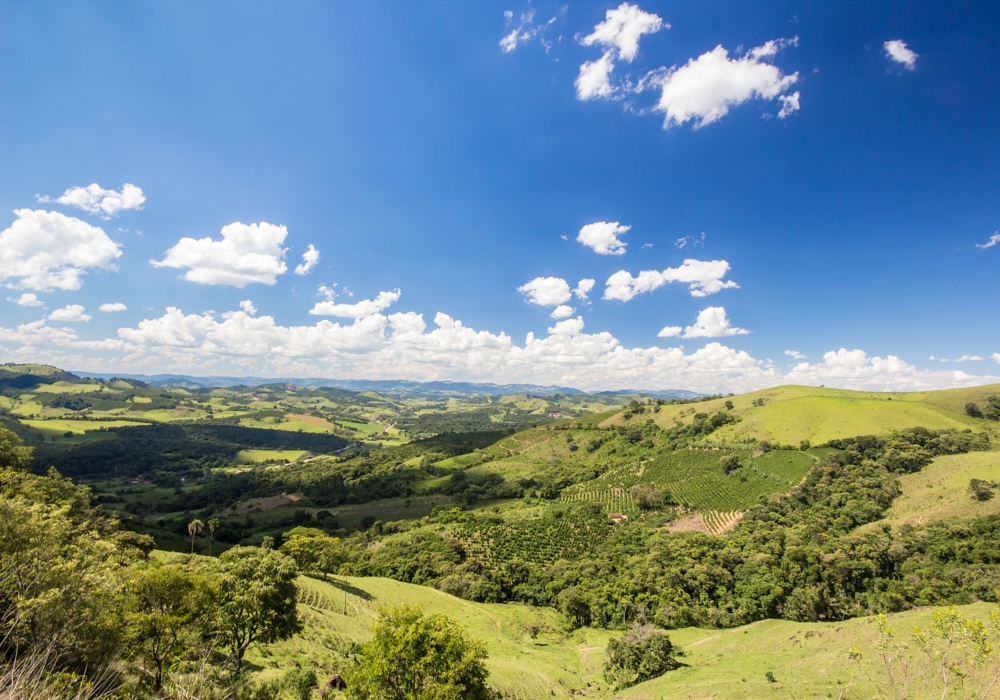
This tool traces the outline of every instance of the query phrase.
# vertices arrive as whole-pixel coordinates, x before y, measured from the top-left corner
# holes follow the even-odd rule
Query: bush
[[[991,500],[994,496],[994,490],[996,483],[974,478],[970,480],[968,489],[971,495],[975,500],[982,501]]]
[[[677,668],[681,665],[676,658],[679,654],[674,648],[667,633],[651,625],[643,625],[633,629],[620,639],[611,639],[608,644],[604,669],[605,678],[618,689],[627,688],[650,679],[658,677],[669,671]]]
[[[741,468],[742,466],[739,456],[735,455],[728,455],[721,458],[719,463],[724,473],[729,474]]]
[[[983,412],[977,404],[972,402],[970,402],[965,405],[965,413],[969,416],[975,418],[983,418],[984,416]]]

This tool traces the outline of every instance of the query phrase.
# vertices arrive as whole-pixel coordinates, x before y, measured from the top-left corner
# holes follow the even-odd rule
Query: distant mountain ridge
[[[97,373],[74,371],[77,377],[107,379],[114,377],[140,380],[156,386],[206,387],[257,386],[271,384],[293,384],[303,387],[330,387],[359,392],[372,391],[389,395],[407,395],[424,394],[448,396],[469,396],[525,394],[544,396],[559,393],[569,395],[589,394],[598,395],[639,394],[656,398],[675,399],[697,398],[704,395],[694,392],[676,389],[656,391],[634,390],[587,392],[572,387],[548,386],[529,384],[502,384],[442,381],[422,382],[402,380],[368,380],[305,378],[277,378],[210,376],[200,377],[188,375],[168,374],[148,375],[116,373]]]

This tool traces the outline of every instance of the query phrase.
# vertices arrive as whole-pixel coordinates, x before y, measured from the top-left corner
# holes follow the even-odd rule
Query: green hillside
[[[764,697],[837,698],[850,687],[859,692],[872,689],[859,681],[856,665],[847,657],[849,648],[860,648],[873,655],[877,633],[872,618],[863,617],[841,622],[815,623],[768,620],[732,629],[680,628],[669,633],[673,642],[684,650],[683,667],[629,689],[614,691],[601,675],[608,639],[616,634],[590,628],[569,632],[556,612],[532,607],[474,603],[432,589],[379,578],[336,577],[328,582],[300,577],[300,605],[307,628],[293,640],[274,644],[250,654],[248,659],[263,677],[275,677],[296,662],[317,668],[323,677],[343,670],[346,652],[352,643],[368,641],[379,606],[407,603],[421,605],[427,613],[443,613],[459,621],[488,646],[491,683],[510,698],[579,697],[637,700],[689,697],[711,697],[740,700]],[[900,639],[907,640],[914,627],[929,628],[934,610],[921,609],[888,616]],[[997,605],[981,603],[958,607],[966,617],[986,620]],[[770,670],[778,682],[770,683],[764,675]],[[533,641],[527,632],[532,625],[538,630]]]
[[[653,418],[660,427],[669,427],[677,421],[686,422],[697,412],[711,413],[725,409],[725,401],[735,404],[732,412],[741,422],[721,428],[709,438],[710,443],[743,442],[750,438],[796,446],[804,439],[818,445],[832,439],[865,434],[878,434],[920,426],[930,429],[981,429],[984,422],[968,417],[963,410],[966,402],[983,402],[987,396],[1000,393],[1000,384],[973,388],[925,392],[873,392],[799,386],[782,386],[690,405],[665,405]],[[620,414],[607,419],[605,425],[623,424]]]

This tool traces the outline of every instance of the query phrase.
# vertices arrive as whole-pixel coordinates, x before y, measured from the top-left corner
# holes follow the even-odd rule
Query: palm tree
[[[193,554],[194,542],[195,536],[201,532],[204,526],[203,522],[197,519],[195,519],[189,523],[188,528],[188,532],[191,536],[191,554]]]
[[[219,526],[220,522],[218,518],[211,518],[208,522],[208,527],[210,531],[210,537],[209,556],[211,556],[214,542],[214,533]]]

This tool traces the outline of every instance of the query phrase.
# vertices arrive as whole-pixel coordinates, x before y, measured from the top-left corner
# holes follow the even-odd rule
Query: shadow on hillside
[[[347,593],[361,598],[366,601],[373,600],[373,596],[366,591],[350,584],[348,582],[334,578],[328,578],[325,582]]]

